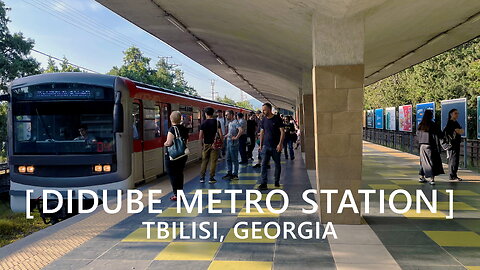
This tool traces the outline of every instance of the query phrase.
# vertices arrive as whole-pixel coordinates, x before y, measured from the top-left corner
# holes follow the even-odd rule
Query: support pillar
[[[313,90],[311,72],[305,72],[303,75],[302,89],[303,93],[302,101],[303,107],[303,128],[304,146],[303,150],[305,153],[305,164],[307,170],[315,170],[315,150],[312,146],[315,144],[314,123],[314,118],[313,95]]]
[[[349,208],[338,214],[337,210],[345,190],[351,190],[360,212],[361,210],[360,197],[357,193],[361,183],[362,167],[362,119],[363,97],[364,67],[363,61],[364,41],[364,20],[362,16],[338,19],[313,15],[313,52],[314,62],[312,73],[313,93],[312,97],[313,101],[315,145],[315,164],[318,189],[337,189],[339,194],[332,196],[332,213],[327,213],[326,196],[320,196],[320,218],[322,223],[331,222],[335,224],[360,224],[361,218],[360,213],[355,213]]]

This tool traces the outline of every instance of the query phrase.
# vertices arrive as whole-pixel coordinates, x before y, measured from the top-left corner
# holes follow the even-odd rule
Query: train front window
[[[114,152],[113,116],[113,101],[49,101],[45,102],[18,102],[13,104],[14,154],[71,154],[94,153],[110,153]]]

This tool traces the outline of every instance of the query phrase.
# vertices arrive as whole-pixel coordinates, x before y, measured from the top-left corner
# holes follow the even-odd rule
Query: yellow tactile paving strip
[[[118,214],[112,215],[106,213],[101,209],[82,220],[29,245],[22,249],[3,258],[0,262],[0,270],[12,270],[21,269],[36,270],[44,267],[96,236],[125,219],[132,215],[126,212],[126,206]],[[167,180],[158,185],[150,188],[161,189],[165,192],[171,192],[171,188]],[[147,202],[148,188],[143,191],[143,198],[142,202],[146,204]]]

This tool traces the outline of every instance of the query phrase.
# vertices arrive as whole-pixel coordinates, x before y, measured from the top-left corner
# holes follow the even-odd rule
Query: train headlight
[[[35,169],[35,167],[33,166],[27,166],[26,171],[29,173],[34,173]]]
[[[102,165],[95,165],[94,167],[94,171],[97,172],[102,172]]]
[[[106,172],[110,172],[111,170],[111,166],[109,165],[104,165],[103,167],[103,171]]]
[[[26,173],[27,169],[26,166],[19,166],[18,169],[19,173]]]

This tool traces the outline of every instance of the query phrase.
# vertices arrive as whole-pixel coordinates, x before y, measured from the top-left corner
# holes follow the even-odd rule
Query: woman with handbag
[[[459,165],[460,148],[461,142],[461,137],[464,133],[464,131],[458,122],[459,113],[457,109],[451,109],[448,114],[448,121],[445,128],[443,132],[446,142],[444,148],[447,152],[449,172],[449,180],[462,181],[462,179],[457,176],[457,173]]]
[[[420,173],[420,182],[427,182],[428,178],[431,185],[435,185],[435,176],[439,175],[444,173],[443,167],[440,155],[441,148],[440,143],[441,131],[438,125],[433,120],[433,110],[426,110],[424,114],[421,122],[418,127],[417,134],[418,144],[419,142],[420,162],[421,166]]]
[[[181,113],[178,111],[173,111],[170,116],[170,120],[172,124],[167,135],[167,139],[164,145],[166,147],[165,152],[165,167],[170,179],[174,195],[169,199],[175,201],[177,200],[177,190],[182,190],[184,182],[184,170],[188,155],[189,152],[187,147],[188,133],[188,129],[181,125]]]

